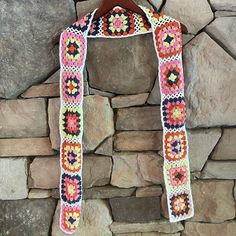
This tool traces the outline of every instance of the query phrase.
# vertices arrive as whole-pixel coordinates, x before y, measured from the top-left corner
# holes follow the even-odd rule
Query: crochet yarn
[[[163,130],[163,142],[164,164],[163,168],[166,190],[170,223],[184,220],[192,217],[194,213],[192,197],[190,185],[190,170],[189,166],[187,136],[185,125],[186,115],[186,107],[184,95],[184,80],[182,60],[182,36],[180,23],[176,20],[163,14],[158,14],[152,10],[145,7],[140,6],[145,13],[146,17],[137,14],[117,6],[104,16],[96,20],[92,20],[97,9],[86,15],[62,32],[60,40],[60,63],[61,67],[60,78],[60,93],[61,97],[60,118],[60,132],[61,140],[60,153],[61,175],[60,187],[61,201],[60,226],[62,231],[69,234],[75,232],[78,227],[81,216],[82,188],[82,171],[83,157],[82,146],[83,124],[83,73],[87,51],[87,38],[120,38],[129,37],[141,34],[152,33],[155,48],[159,63],[159,80],[161,96],[161,115]]]

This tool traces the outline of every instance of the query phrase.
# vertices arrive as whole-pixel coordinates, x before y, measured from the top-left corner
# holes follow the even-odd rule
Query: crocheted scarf
[[[178,222],[192,217],[194,213],[190,183],[190,174],[186,128],[185,129],[186,110],[184,94],[184,81],[182,59],[182,36],[180,23],[176,20],[163,14],[158,14],[154,11],[145,7],[140,6],[145,13],[146,17],[137,14],[117,6],[104,16],[93,21],[93,17],[97,9],[86,15],[62,32],[60,39],[60,63],[61,67],[60,80],[60,93],[61,97],[60,118],[60,135],[61,139],[60,154],[61,173],[60,188],[61,207],[60,220],[60,226],[62,231],[69,234],[73,233],[78,228],[81,215],[82,191],[82,171],[83,157],[82,146],[83,124],[83,73],[87,51],[87,38],[123,38],[152,32],[154,45],[159,63],[159,81],[161,96],[161,115],[163,131],[163,147],[164,163],[163,168],[165,183],[169,216],[170,222]]]

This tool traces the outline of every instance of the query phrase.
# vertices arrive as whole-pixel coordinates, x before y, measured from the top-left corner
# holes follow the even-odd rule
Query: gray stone
[[[106,40],[108,39],[90,39],[88,43],[88,69],[90,86],[97,89],[118,94],[135,94],[149,92],[153,86],[154,81],[157,75],[157,59],[153,43],[152,34],[147,34],[145,35],[141,35],[137,37],[123,38],[122,40],[118,39]],[[101,65],[107,65],[105,70]],[[131,71],[135,71],[135,73],[130,73]]]
[[[54,73],[46,80],[42,83],[50,84],[53,83],[58,83],[59,85],[60,77],[60,69],[58,70]]]
[[[0,180],[1,191],[0,192],[0,199],[4,200],[8,200],[21,199],[27,198],[28,193],[27,180],[27,158],[21,158],[15,159],[11,158],[5,159],[7,158],[0,158],[0,171],[1,175]]]
[[[54,153],[52,149],[51,150],[51,145],[50,141],[48,137],[44,137],[46,138],[31,138],[11,139],[0,139],[0,157],[8,157],[29,156],[44,156],[53,155]]]
[[[236,61],[230,56],[204,32],[195,37],[195,38],[184,47],[184,55],[186,82],[186,95],[188,107],[187,112],[188,117],[187,122],[188,127],[204,127],[226,125],[236,125],[236,120],[235,112],[236,106],[236,93],[235,95],[236,87],[235,79],[236,69]]]
[[[0,206],[0,228],[1,230],[0,235],[3,236],[44,236],[48,236],[50,232],[50,228],[54,211],[55,210],[56,202],[54,199],[46,199],[30,200],[26,200],[10,201],[1,201]]]
[[[49,0],[43,2],[39,1],[28,1],[24,0],[20,2],[4,0],[0,2],[1,16],[1,20],[0,33],[1,37],[0,50],[0,72],[1,76],[0,83],[0,97],[12,98],[17,96],[27,88],[32,85],[43,80],[59,66],[58,47],[53,44],[53,38],[69,25],[75,20],[75,13],[74,2],[70,0],[49,1]]]
[[[194,38],[194,35],[190,34],[182,34],[182,44],[183,46],[187,44],[188,42]]]
[[[119,130],[155,130],[162,129],[161,116],[160,111],[160,107],[158,106],[145,106],[147,107],[142,107],[128,108],[118,109],[117,114],[116,125],[116,129]]]
[[[210,24],[210,25],[206,27],[206,32],[217,42],[231,55],[236,59],[236,42],[232,39],[235,39],[236,37],[236,17],[221,17],[216,19]]]
[[[127,188],[129,189],[123,188],[118,188],[110,186],[105,186],[103,187],[95,187],[87,189],[84,190],[84,194],[83,199],[105,199],[119,197],[128,197],[132,195],[135,191],[135,188]]]
[[[127,233],[146,232],[156,232],[169,234],[174,233],[176,233],[183,230],[184,228],[182,224],[180,222],[176,223],[170,223],[169,221],[165,220],[160,220],[160,221],[145,223],[129,223],[113,222],[110,227],[112,232],[115,233],[121,233],[119,234]]]
[[[178,20],[182,23],[185,24],[188,29],[188,32],[191,33],[195,34],[200,30],[206,26],[212,19],[213,21],[213,13],[209,4],[207,0],[197,0],[199,1],[191,0],[182,0],[178,1],[172,0],[168,0],[165,5],[163,11],[166,14]],[[201,12],[201,14],[198,13]]]
[[[31,189],[28,195],[28,198],[31,199],[36,199],[49,198],[51,195],[51,190],[45,189]]]
[[[236,12],[234,11],[216,11],[215,14],[215,18],[221,17],[225,17],[234,16],[235,17],[236,16]]]
[[[97,155],[88,155],[84,156],[84,164],[83,178],[83,182],[84,188],[89,188],[93,186],[102,186],[108,184],[109,184],[110,180],[112,165],[112,161],[110,157]]]
[[[38,99],[30,99],[22,100],[24,99],[12,100],[0,100],[0,138],[19,137],[34,137],[47,136],[48,131],[47,122],[46,107],[46,103],[45,99],[40,98]]]
[[[35,158],[31,164],[30,165],[30,176],[31,180],[30,183],[30,187],[35,188],[50,189],[59,187],[60,173],[59,159],[58,157],[52,158],[53,157],[45,158],[47,157],[43,158]]]
[[[201,177],[205,179],[236,179],[236,162],[232,161],[208,161],[203,170]]]
[[[113,236],[180,236],[180,233],[172,234],[168,234],[168,235],[164,233],[152,232],[144,233],[140,233],[141,232],[137,233],[133,233],[121,234],[116,234]]]
[[[212,156],[210,157],[214,160],[236,160],[236,129],[234,128],[225,128],[227,129],[223,129],[223,134],[219,142],[214,150]]]
[[[220,224],[199,223],[195,222],[186,222],[185,226],[185,230],[182,232],[182,236],[192,236],[217,235],[228,236],[232,236],[235,234],[236,228],[236,222],[232,221],[233,222],[227,222]]]
[[[189,149],[189,155],[190,165],[191,171],[201,171],[209,156],[212,152],[214,148],[219,140],[221,136],[221,130],[219,129],[202,129],[198,130],[188,130],[187,135],[188,133]]]
[[[160,89],[159,85],[159,81],[158,76],[155,81],[155,83],[148,98],[147,103],[153,105],[158,104],[156,105],[160,105],[161,100]]]
[[[231,220],[235,218],[235,204],[233,196],[233,192],[234,182],[232,181],[222,181],[213,180],[211,181],[197,181],[192,184],[192,188],[195,212],[194,217],[189,221],[198,222],[221,223],[227,220]]]
[[[212,6],[214,10],[223,10],[236,11],[236,4],[235,0],[209,0],[209,1]]]
[[[83,137],[84,143],[83,141],[84,152],[87,152],[95,150],[98,145],[104,140],[115,133],[114,132],[113,111],[110,105],[109,100],[108,98],[99,96],[97,95],[93,95],[95,96],[86,96],[84,99],[84,105],[83,109],[84,113],[84,133]]]
[[[111,103],[113,108],[121,108],[135,106],[141,105],[145,104],[145,103],[147,99],[149,94],[147,93],[143,93],[141,94],[133,95],[129,95],[117,96],[111,99]]]
[[[60,98],[53,98],[48,100],[48,122],[50,130],[50,138],[51,144],[53,149],[58,150],[60,149],[60,140],[59,125],[59,121],[60,103]]]
[[[151,187],[146,187],[138,188],[136,191],[136,197],[154,197],[161,196],[162,194],[162,187],[160,186],[149,186]]]
[[[114,149],[118,151],[141,151],[156,150],[160,150],[162,146],[162,132],[160,131],[126,131],[118,133],[115,135],[114,144]]]
[[[113,218],[114,218],[114,221],[120,222],[141,223],[152,221],[161,219],[160,218],[160,198],[158,197],[139,198],[135,197],[126,197],[121,198],[114,198],[109,200],[111,206]]]
[[[103,200],[88,200],[83,202],[82,207],[83,214],[81,218],[78,230],[74,233],[70,235],[75,236],[102,236],[112,236],[112,232],[110,231],[109,227],[112,222],[112,219],[110,213],[108,204]],[[60,229],[59,223],[60,221],[60,202],[59,200],[53,220],[52,229],[52,236],[67,236],[68,234],[63,233]]]
[[[111,98],[115,96],[115,94],[108,92],[103,91],[101,90],[95,89],[90,87],[89,90],[89,94],[92,95],[97,95],[105,97],[107,97]]]
[[[111,137],[107,138],[96,150],[95,153],[98,154],[103,155],[112,156],[113,150],[113,137]]]
[[[152,185],[152,183],[159,184],[163,182],[162,165],[162,159],[155,153],[150,152],[148,153],[128,153],[124,152],[118,153],[118,152],[113,155],[113,167],[111,179],[111,184],[115,186],[126,188],[133,187],[142,187]]]

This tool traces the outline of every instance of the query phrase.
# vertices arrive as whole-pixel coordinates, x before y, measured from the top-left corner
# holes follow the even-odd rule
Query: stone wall
[[[121,40],[89,39],[87,65],[85,73],[84,122],[84,198],[83,205],[84,211],[79,232],[72,235],[89,236],[206,236],[214,235],[231,236],[236,235],[235,206],[236,190],[235,186],[236,174],[236,21],[236,0],[168,0],[162,10],[188,26],[189,34],[183,36],[184,44],[184,58],[186,86],[186,95],[188,103],[188,134],[189,138],[193,196],[195,205],[195,216],[186,222],[172,224],[168,222],[162,170],[162,134],[159,108],[160,104],[160,97],[157,79],[157,63],[151,35],[145,35]],[[59,142],[58,120],[59,106],[59,79],[58,46],[53,43],[58,34],[78,17],[98,6],[102,0],[89,0],[75,3],[71,0],[21,1],[13,1],[1,0],[0,5],[0,131],[0,236],[61,236],[65,235],[59,230]],[[147,1],[139,0],[138,3],[151,7],[159,8],[161,1],[153,0]]]

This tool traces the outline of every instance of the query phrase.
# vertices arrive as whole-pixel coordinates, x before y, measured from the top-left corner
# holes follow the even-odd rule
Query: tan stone
[[[149,186],[151,187],[146,187],[138,188],[136,191],[136,197],[152,197],[161,196],[162,194],[162,187],[160,186]]]
[[[35,158],[31,164],[30,165],[30,179],[31,177],[30,183],[30,187],[33,188],[47,189],[58,188],[59,186],[60,177],[60,173],[59,158],[57,157],[52,157],[48,158]]]
[[[16,159],[10,158],[0,158],[0,187],[1,185],[0,198],[2,200],[7,200],[22,199],[27,198],[28,193],[27,180],[27,173],[28,175],[27,166],[27,158],[20,158]]]
[[[53,83],[59,83],[60,79],[60,69],[58,70],[54,73],[46,80],[45,79],[44,83],[50,83],[48,84]]]
[[[123,188],[118,188],[110,186],[105,186],[103,187],[95,187],[87,189],[84,190],[84,194],[83,199],[105,199],[117,197],[128,197],[132,195],[135,191],[135,188],[131,188],[127,189]]]
[[[199,130],[188,130],[187,135],[188,133],[189,149],[189,155],[190,165],[191,171],[201,171],[209,156],[216,145],[221,136],[221,129],[201,129]]]
[[[235,39],[236,37],[236,18],[234,17],[221,17],[216,19],[210,24],[210,25],[206,27],[206,32],[214,39],[231,55],[235,58],[236,58],[236,43],[231,39]],[[235,9],[236,7],[236,2],[235,4]],[[236,16],[236,11],[235,14]]]
[[[234,219],[235,215],[235,204],[233,196],[233,191],[234,181],[219,181],[213,180],[211,181],[197,181],[192,184],[193,197],[195,213],[194,217],[189,220],[191,221],[198,222],[202,222],[221,223],[227,220]]]
[[[112,156],[113,150],[113,137],[110,137],[104,141],[96,150],[95,153],[98,154],[103,155]]]
[[[215,18],[222,17],[226,17],[231,16],[235,17],[236,15],[236,11],[225,11],[221,10],[223,11],[216,11],[215,14]]]
[[[185,230],[183,231],[182,236],[207,236],[214,235],[231,236],[235,235],[236,227],[236,222],[234,221],[230,222],[227,222],[220,224],[199,223],[190,222],[186,222],[185,226]]]
[[[133,95],[129,95],[117,96],[113,98],[112,97],[111,103],[113,108],[123,108],[128,107],[141,105],[145,104],[146,101],[149,95],[149,93],[143,93],[141,94]]]
[[[92,151],[104,140],[108,137],[114,134],[114,130],[113,115],[113,111],[111,107],[110,106],[109,100],[110,99],[96,95],[94,96],[86,96],[84,99],[84,104],[83,108],[84,114],[84,131],[83,140],[84,140],[83,144],[84,150],[85,152]]]
[[[22,100],[24,99],[10,100],[0,100],[0,138],[18,137],[22,138],[23,137],[36,137],[47,136],[48,130],[47,126],[46,111],[46,101],[43,98],[31,99]]]
[[[0,156],[2,157],[13,156],[11,157],[26,156],[42,156],[53,155],[54,153],[52,149],[51,150],[51,145],[50,141],[48,137],[44,137],[46,138],[35,138],[15,139],[0,139]]]
[[[162,129],[161,116],[160,111],[160,107],[158,106],[148,106],[146,107],[128,108],[118,109],[117,114],[116,125],[116,129],[119,130],[155,130]]]
[[[27,90],[25,90],[27,91],[20,96],[24,98],[42,97],[58,97],[60,96],[59,89],[59,83],[51,83],[53,84],[42,83],[44,84],[34,85]]]
[[[156,150],[160,150],[162,146],[162,132],[160,131],[125,131],[123,132],[117,133],[115,136],[114,142],[114,146],[115,150],[120,151],[141,151]]]
[[[140,155],[140,153],[118,153],[118,152],[113,154],[113,166],[111,180],[111,184],[115,186],[126,188],[135,187],[133,186],[139,187],[151,185],[152,184],[146,181],[145,181],[139,169],[138,160],[138,155]]]
[[[188,29],[188,32],[191,33],[195,34],[201,29],[207,25],[212,19],[213,21],[213,13],[209,4],[207,0],[197,0],[199,1],[191,0],[178,0],[180,1],[172,0],[168,0],[165,5],[163,12],[168,15],[178,20],[184,24],[185,24]],[[198,13],[201,12],[201,14]]]
[[[160,105],[161,101],[160,89],[159,84],[159,78],[157,77],[155,81],[155,83],[150,94],[148,98],[147,103],[150,104],[154,105],[155,104]]]
[[[111,184],[115,186],[127,188],[136,186],[137,187],[149,186],[152,183],[158,184],[163,182],[162,171],[162,158],[155,153],[128,153],[124,152],[118,153],[118,152],[113,155],[113,167],[111,180]]]
[[[86,155],[85,157],[84,155],[83,174],[83,182],[84,188],[89,188],[93,186],[102,186],[108,184],[109,184],[110,180],[112,164],[112,161],[110,157],[103,156],[97,155]]]
[[[235,0],[210,0],[210,2],[214,10],[221,10],[236,11],[236,4]]]
[[[208,161],[204,168],[202,172],[201,178],[208,179],[236,179],[236,162],[234,161]]]
[[[183,230],[184,228],[182,224],[180,222],[176,223],[171,223],[165,220],[161,220],[159,221],[147,223],[129,223],[113,222],[110,227],[112,232],[116,234],[132,233],[147,232],[156,232],[169,234],[174,233],[176,233]]]
[[[236,89],[235,77],[236,71],[236,61],[230,56],[215,42],[205,33],[203,31],[184,47],[184,54],[186,85],[186,97],[188,101],[187,118],[187,123],[188,127],[204,127],[226,125],[235,125],[236,123],[235,109],[236,99],[235,93]]]
[[[236,129],[232,128],[226,128],[228,129],[223,129],[223,134],[213,153],[211,158],[214,160],[236,160]]]
[[[53,98],[48,100],[48,122],[50,130],[50,138],[52,146],[53,149],[58,150],[60,149],[60,141],[59,124],[59,120],[60,102],[60,98]]]
[[[28,195],[28,198],[31,199],[38,199],[47,198],[51,197],[51,190],[45,189],[31,189]]]
[[[109,228],[110,224],[112,223],[112,219],[110,213],[108,205],[104,200],[86,200],[88,201],[83,201],[82,210],[83,214],[77,231],[74,233],[70,235],[75,236],[102,236],[112,236],[112,234]],[[67,234],[63,233],[60,229],[59,223],[60,221],[60,202],[59,200],[53,220],[52,229],[52,236],[67,236]]]
[[[154,232],[151,232],[147,233],[135,233],[119,234],[115,234],[115,236],[180,236],[180,233],[173,234],[169,234]]]
[[[92,88],[89,88],[89,94],[92,95],[97,95],[105,97],[107,97],[111,98],[115,96],[115,94],[108,92],[107,92],[100,90]]]

